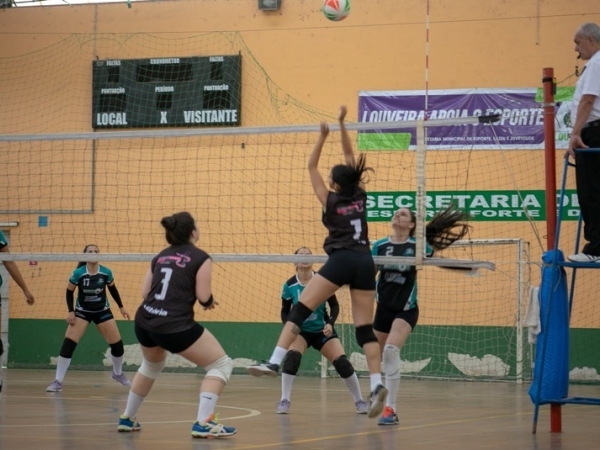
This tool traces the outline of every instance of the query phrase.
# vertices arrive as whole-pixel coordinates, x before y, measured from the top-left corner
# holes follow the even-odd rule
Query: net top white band
[[[0,261],[43,261],[66,262],[92,261],[111,262],[150,262],[155,255],[145,253],[137,254],[91,254],[83,253],[63,254],[41,253],[0,253]],[[233,262],[250,263],[298,263],[305,262],[322,264],[329,258],[325,255],[272,254],[211,254],[214,263],[229,263]],[[445,267],[459,269],[480,269],[495,270],[495,264],[487,261],[481,261],[445,258],[424,258],[423,265],[429,266]],[[373,257],[375,264],[392,264],[415,265],[415,257],[402,257],[377,256]]]
[[[288,126],[209,128],[163,130],[148,130],[101,132],[69,133],[23,134],[0,134],[0,142],[45,141],[70,140],[98,140],[159,137],[163,138],[176,137],[223,135],[272,134],[306,132],[320,132],[320,125],[294,125]],[[347,123],[345,127],[349,130],[361,131],[406,128],[414,128],[418,126],[431,127],[462,125],[488,124],[499,120],[501,115],[489,115],[458,118],[384,122]],[[339,125],[335,123],[330,125],[330,131],[339,131]]]

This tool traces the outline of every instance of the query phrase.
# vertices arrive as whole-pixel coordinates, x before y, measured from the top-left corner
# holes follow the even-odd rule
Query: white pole
[[[416,149],[416,202],[417,206],[416,217],[416,225],[415,236],[416,240],[415,257],[415,268],[420,271],[423,267],[423,261],[425,246],[425,224],[426,220],[425,197],[426,190],[425,171],[426,146],[425,143],[425,130],[424,121],[419,121],[416,131],[417,142]]]
[[[524,268],[523,255],[523,240],[519,239],[517,242],[517,294],[516,317],[517,322],[516,327],[517,338],[516,341],[516,380],[517,384],[522,384],[523,380],[523,347],[524,343],[522,317],[521,310],[522,312],[523,298],[523,284],[524,276],[523,272]]]

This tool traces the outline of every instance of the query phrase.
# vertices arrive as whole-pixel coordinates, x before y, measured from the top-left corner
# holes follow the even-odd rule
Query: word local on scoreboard
[[[240,126],[241,84],[241,55],[180,58],[159,58],[128,60],[99,60],[93,62],[93,80],[92,125],[94,129],[157,127],[226,126]]]

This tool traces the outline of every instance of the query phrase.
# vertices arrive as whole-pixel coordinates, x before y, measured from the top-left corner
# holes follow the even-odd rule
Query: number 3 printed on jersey
[[[169,268],[161,268],[161,272],[163,276],[161,280],[162,288],[160,293],[156,294],[155,295],[155,299],[158,300],[164,300],[166,297],[166,295],[171,277],[173,272],[173,269]]]

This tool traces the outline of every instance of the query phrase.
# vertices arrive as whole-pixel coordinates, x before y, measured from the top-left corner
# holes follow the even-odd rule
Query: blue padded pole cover
[[[537,338],[536,353],[533,382],[528,391],[533,404],[551,403],[547,401],[565,398],[568,394],[569,372],[569,310],[566,274],[564,268],[556,265],[556,262],[564,262],[564,256],[560,250],[551,250],[544,253],[542,259],[544,263],[542,270],[541,283],[539,291],[540,299],[540,317],[542,329]]]

